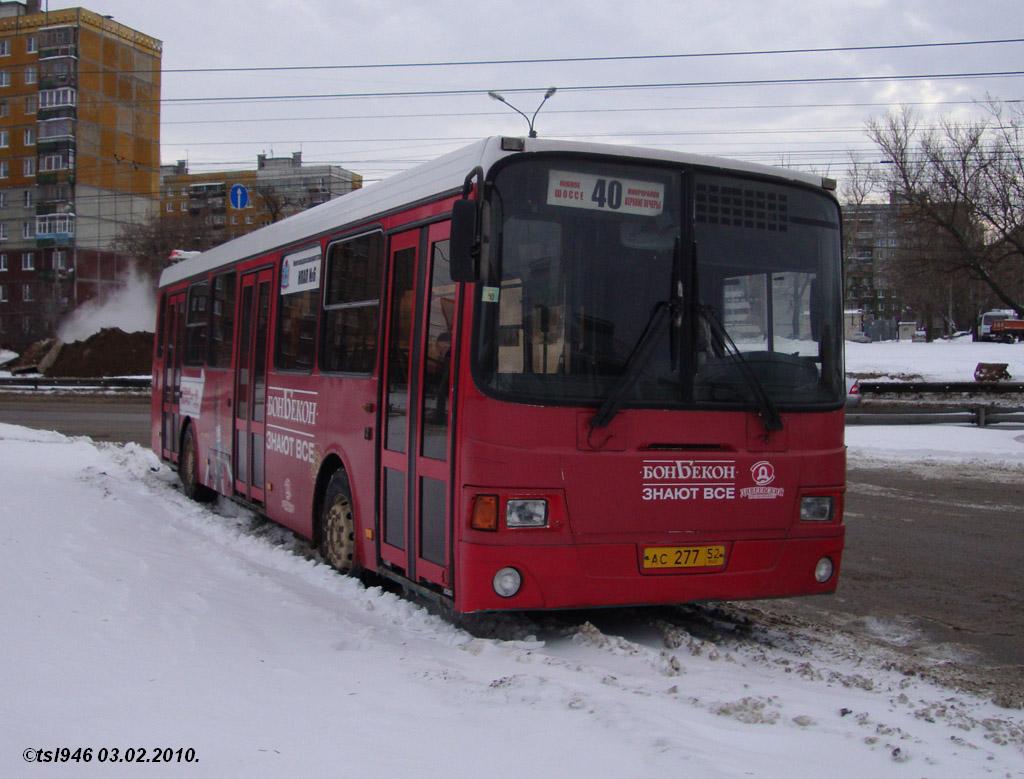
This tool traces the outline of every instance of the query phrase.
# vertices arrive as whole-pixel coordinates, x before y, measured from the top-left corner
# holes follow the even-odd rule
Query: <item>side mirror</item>
[[[461,199],[453,203],[450,236],[450,271],[452,280],[458,282],[473,282],[479,278],[478,265],[480,253],[480,240],[478,228],[478,204],[476,200]]]

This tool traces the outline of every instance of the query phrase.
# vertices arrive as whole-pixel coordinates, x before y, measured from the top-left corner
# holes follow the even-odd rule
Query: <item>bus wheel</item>
[[[179,465],[179,475],[184,493],[189,499],[199,502],[211,502],[215,496],[214,492],[200,483],[198,473],[198,462],[197,447],[194,436],[192,425],[188,425],[182,441]]]
[[[347,477],[343,471],[338,471],[332,476],[325,493],[321,517],[322,538],[320,546],[321,554],[330,566],[343,573],[349,573],[354,569],[355,536],[354,512]]]

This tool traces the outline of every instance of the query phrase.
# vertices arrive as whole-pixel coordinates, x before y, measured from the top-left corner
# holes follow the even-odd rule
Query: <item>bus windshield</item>
[[[621,392],[628,362],[631,376],[621,401],[622,407],[753,407],[764,394],[781,409],[834,407],[842,402],[841,269],[838,207],[829,197],[801,187],[671,167],[546,157],[514,160],[497,172],[489,201],[490,248],[479,293],[474,369],[480,386],[489,393],[512,401],[551,404],[602,404],[611,392]],[[643,340],[643,364],[636,364],[637,345]]]

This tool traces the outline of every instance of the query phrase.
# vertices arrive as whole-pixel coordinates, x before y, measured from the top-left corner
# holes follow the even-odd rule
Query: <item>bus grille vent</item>
[[[788,215],[787,195],[748,187],[722,186],[716,184],[698,183],[696,187],[696,221],[700,223],[736,227],[741,227],[778,232],[786,232]]]

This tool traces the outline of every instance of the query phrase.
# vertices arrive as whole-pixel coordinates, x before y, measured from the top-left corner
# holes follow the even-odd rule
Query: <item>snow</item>
[[[740,776],[921,777],[1020,776],[1024,768],[1023,714],[901,672],[885,646],[764,621],[745,627],[704,610],[713,629],[699,632],[656,611],[603,612],[572,620],[507,618],[513,639],[475,638],[408,601],[334,573],[289,534],[225,502],[211,509],[187,501],[175,487],[176,477],[147,450],[0,424],[0,568],[2,572],[0,696],[0,776],[364,776],[615,777],[649,775]],[[195,748],[198,764],[120,768],[96,762],[99,747]],[[24,762],[24,750],[93,747],[93,762],[68,766]]]
[[[850,465],[867,466],[883,462],[899,462],[905,467],[934,471],[935,467],[955,469],[962,466],[982,466],[991,471],[1003,471],[1024,481],[1024,426],[1017,424],[1003,424],[981,427],[970,424],[904,425],[847,425],[845,433]]]
[[[974,370],[979,362],[1007,363],[1009,372],[1015,381],[1024,381],[1024,343],[1011,344],[972,342],[969,335],[955,339],[927,342],[894,341],[871,343],[846,342],[846,370],[848,374],[880,381],[946,381],[969,382],[974,380]]]
[[[12,351],[7,349],[0,348],[0,366],[5,365],[10,362],[14,360],[19,356],[18,353]]]

